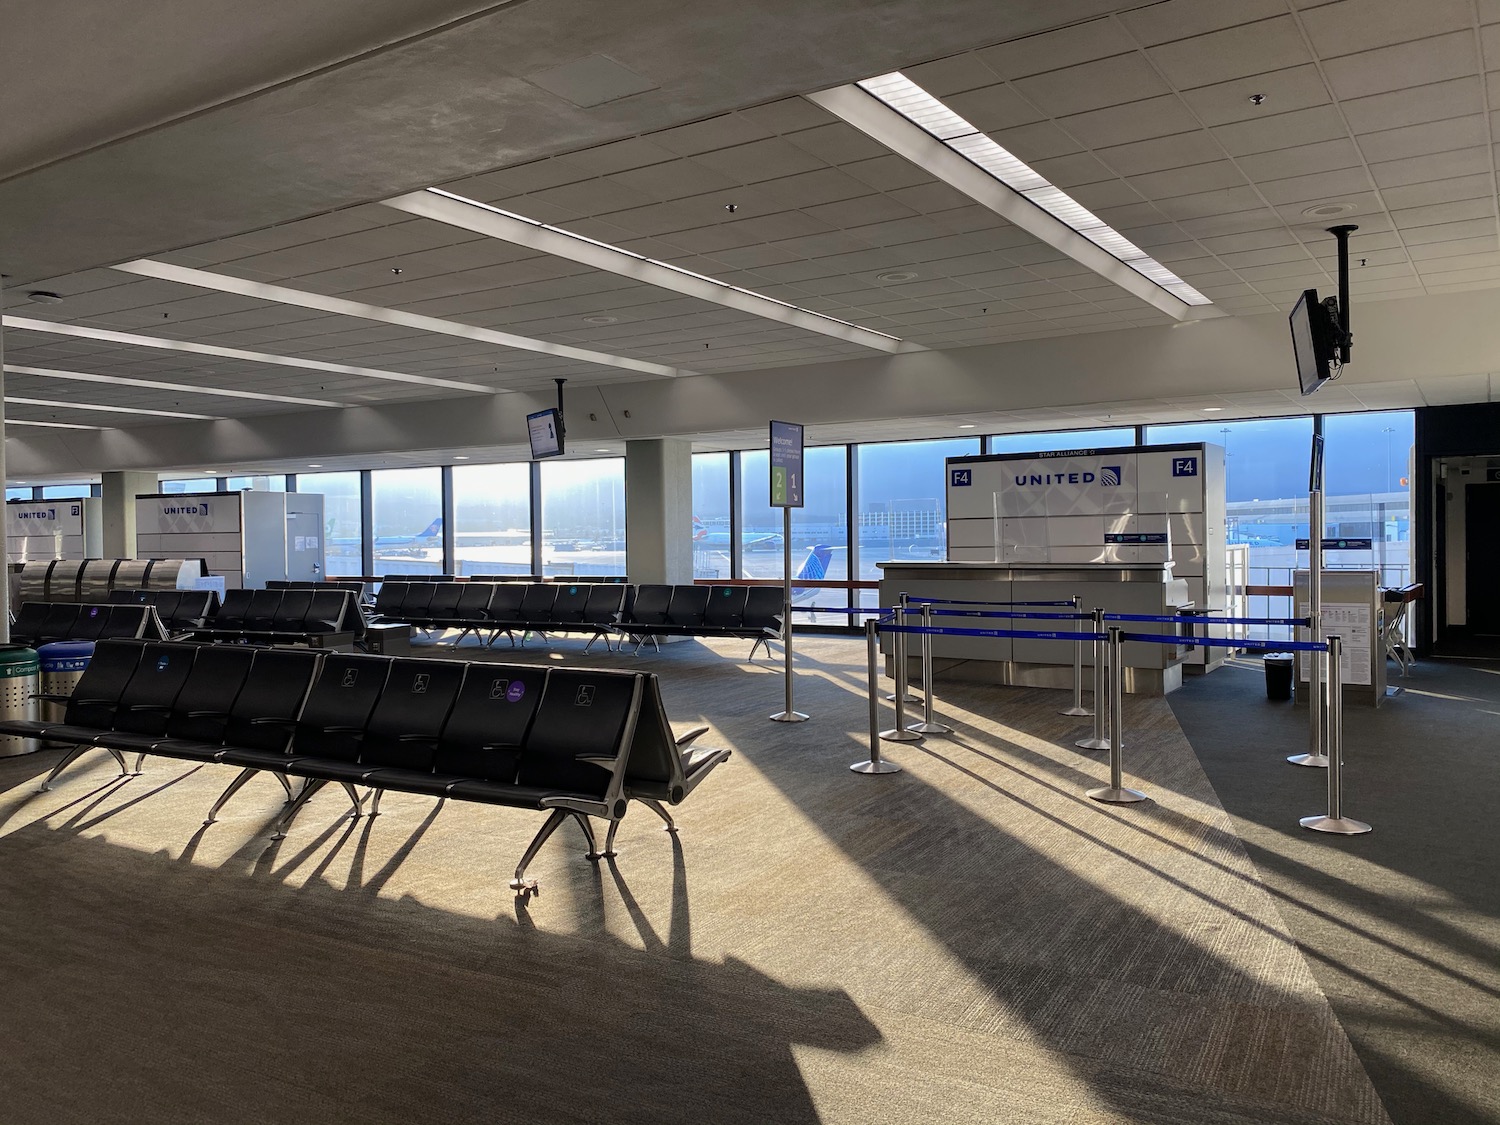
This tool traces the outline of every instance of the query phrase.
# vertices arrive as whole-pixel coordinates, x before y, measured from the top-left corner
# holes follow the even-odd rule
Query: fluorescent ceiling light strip
[[[450,320],[416,314],[202,270],[144,259],[113,266],[119,271],[262,300],[489,343],[501,347],[544,354],[664,377],[674,377],[692,373],[681,369],[582,348],[548,342]],[[493,394],[496,388],[429,377],[384,372],[376,377]]]
[[[39,399],[6,395],[4,401],[7,405],[14,404],[66,409],[120,413],[192,420],[215,420],[217,416],[192,413],[55,400]]]
[[[928,133],[1076,231],[1088,237],[1097,229],[1124,238],[1054,185],[899,72],[894,72],[857,83],[859,88]],[[1138,257],[1121,257],[1124,264],[1168,290],[1190,305],[1210,305],[1209,299],[1180,278],[1137,250]],[[1112,253],[1112,246],[1091,237],[1095,244]],[[1148,262],[1160,272],[1149,273],[1142,267]]]
[[[29,421],[7,418],[4,423],[7,428],[13,426],[28,426],[50,428],[56,428],[76,430],[98,430],[104,427],[70,423],[63,423],[44,421]]]
[[[385,201],[385,206],[539,251],[665,289],[881,351],[892,352],[927,350],[891,335],[822,314],[655,259],[438,188],[431,188]]]
[[[330,373],[407,382],[432,382],[421,378],[400,373],[316,360],[204,344],[192,341],[151,337],[66,323],[3,315],[0,320],[4,327],[136,346],[240,360],[253,363],[283,366]],[[345,404],[301,397],[214,390],[204,392],[236,397],[255,398],[301,405],[337,407]],[[478,386],[467,384],[450,384],[456,387]]]
[[[207,395],[315,407],[338,408],[344,405],[337,402],[211,387],[165,381],[148,380],[86,372],[5,364],[3,370],[8,373],[81,382],[121,385],[189,394]]]

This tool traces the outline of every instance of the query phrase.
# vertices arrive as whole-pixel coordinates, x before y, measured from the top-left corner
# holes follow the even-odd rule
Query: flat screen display
[[[1316,289],[1304,291],[1292,310],[1289,320],[1301,392],[1304,396],[1313,393],[1329,378],[1333,343],[1328,328],[1326,312],[1319,303]]]
[[[564,440],[558,412],[554,407],[527,415],[528,431],[532,460],[561,455],[564,451]]]

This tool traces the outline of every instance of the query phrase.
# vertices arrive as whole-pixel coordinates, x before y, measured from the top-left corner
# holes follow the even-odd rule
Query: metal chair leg
[[[286,775],[278,772],[273,774],[280,783],[286,794],[286,803],[291,803],[295,798],[290,781]]]
[[[287,807],[278,820],[271,838],[275,840],[285,839],[286,830],[291,821],[312,796],[328,783],[321,779],[309,779],[295,800]]]
[[[370,807],[365,816],[372,818],[379,815],[379,809],[380,803],[384,790],[379,788],[374,788]]]
[[[214,803],[203,823],[209,825],[216,822],[218,812],[227,801],[259,771],[254,768],[247,767],[242,770]]]
[[[75,746],[73,750],[63,757],[52,770],[39,788],[39,792],[47,792],[51,790],[53,781],[58,777],[60,773],[86,751],[95,748],[86,744]]]
[[[612,858],[617,857],[618,853],[614,846],[616,834],[621,821],[620,819],[611,820],[606,839],[604,852],[601,854],[607,858]]]
[[[340,783],[351,801],[353,807],[349,815],[350,820],[358,820],[362,814],[365,797],[357,792],[352,783],[345,781]]]
[[[756,654],[762,645],[765,645],[769,654],[769,645],[765,637],[760,637],[755,640],[748,658],[748,662],[754,662]]]
[[[116,761],[120,769],[120,777],[127,777],[134,776],[129,769],[122,753],[114,748],[104,747]]]
[[[143,771],[143,764],[147,756],[146,752],[142,752],[137,755],[135,765],[131,776],[140,776]]]
[[[523,854],[517,866],[514,877],[509,884],[511,889],[526,893],[534,892],[539,889],[536,879],[527,879],[525,873],[526,868],[533,859],[543,844],[558,827],[568,819],[571,814],[568,810],[554,808]]]
[[[583,831],[588,845],[588,850],[585,854],[585,858],[591,861],[596,861],[601,858],[603,853],[598,852],[595,834],[587,816],[581,813],[573,812],[573,816]]]
[[[641,802],[658,815],[665,823],[664,831],[676,834],[678,830],[674,820],[665,807],[656,799],[641,798]]]

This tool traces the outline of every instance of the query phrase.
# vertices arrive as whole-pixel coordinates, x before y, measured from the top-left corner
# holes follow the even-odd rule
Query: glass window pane
[[[730,505],[729,475],[730,457],[728,453],[693,454],[692,467],[694,578],[729,578],[731,573]]]
[[[1414,439],[1414,414],[1411,410],[1324,416],[1323,425],[1325,440],[1325,509],[1328,536],[1372,540],[1371,551],[1331,552],[1324,556],[1327,568],[1377,569],[1383,586],[1403,586],[1412,581],[1410,554],[1411,476],[1410,467]]]
[[[86,483],[76,484],[52,485],[42,487],[41,498],[49,500],[68,499],[92,496],[91,485]]]
[[[622,575],[626,573],[624,482],[624,458],[602,458],[576,461],[553,461],[540,463],[541,516],[543,573],[547,575]]]
[[[371,473],[374,571],[378,576],[388,573],[443,574],[441,472],[437,467],[376,470]]]
[[[994,454],[1013,453],[1044,452],[1085,448],[1104,448],[1135,445],[1134,427],[1057,431],[988,436],[988,452]]]
[[[452,473],[455,523],[455,573],[460,575],[489,574],[525,575],[532,573],[530,505],[530,465],[526,463],[455,466]]]
[[[1300,564],[1295,541],[1307,535],[1307,488],[1312,430],[1312,417],[1301,417],[1238,421],[1226,421],[1150,426],[1146,432],[1148,445],[1206,441],[1226,448],[1226,545],[1246,547],[1247,581],[1253,585],[1292,585],[1292,571]],[[1290,616],[1291,598],[1269,599],[1256,597],[1246,604],[1250,616]],[[1253,638],[1290,638],[1289,627],[1250,626],[1247,633]]]
[[[805,507],[792,510],[792,576],[841,580],[848,579],[847,455],[845,446],[807,448],[804,455]],[[769,471],[767,450],[754,450],[741,453],[742,495],[741,533],[743,545],[741,578],[778,579],[783,577],[783,511],[769,506]],[[794,591],[794,605],[848,606],[848,591],[805,587]],[[798,612],[797,623],[848,624],[846,615],[815,615]]]
[[[286,491],[286,476],[282,475],[263,475],[235,476],[226,478],[226,488],[230,491],[252,490],[257,491]]]
[[[6,499],[9,500],[17,499],[22,500],[28,500],[33,498],[33,488],[28,486],[6,487]]]
[[[857,446],[858,547],[859,579],[878,580],[881,574],[877,563],[895,560],[940,561],[946,554],[946,495],[945,458],[979,454],[980,438],[970,438],[873,444]],[[879,603],[877,591],[864,590],[855,604],[873,606]]]
[[[161,480],[160,485],[160,491],[165,494],[215,492],[218,488],[217,478],[190,478],[182,479]]]
[[[327,575],[357,575],[363,572],[361,541],[362,537],[362,523],[359,472],[339,472],[299,474],[296,485],[299,493],[323,494],[324,500],[325,567]]]

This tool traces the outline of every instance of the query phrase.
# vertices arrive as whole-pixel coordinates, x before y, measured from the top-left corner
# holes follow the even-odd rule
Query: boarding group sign
[[[804,506],[803,425],[794,423],[771,421],[770,426],[770,507],[799,508]]]

